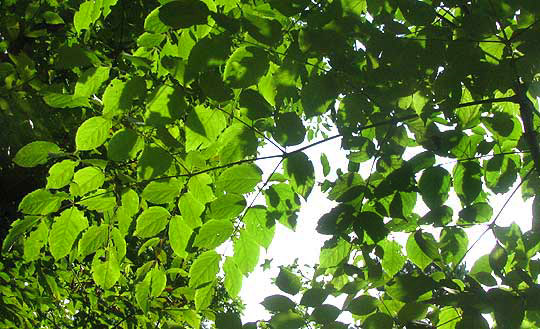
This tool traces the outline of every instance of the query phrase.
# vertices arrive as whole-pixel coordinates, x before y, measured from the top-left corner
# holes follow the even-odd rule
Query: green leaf
[[[159,297],[165,288],[167,283],[167,279],[165,271],[160,267],[159,266],[155,266],[150,273],[151,273],[151,275],[150,296],[155,297]]]
[[[144,142],[142,138],[138,135],[136,131],[129,129],[121,129],[114,134],[109,142],[107,146],[107,154],[108,158],[114,161],[122,161],[136,158],[138,152],[142,150],[144,146]]]
[[[174,29],[187,28],[194,25],[206,24],[209,11],[207,5],[203,2],[196,0],[179,0],[177,1],[170,1],[161,6],[158,11],[159,20],[164,24]],[[146,29],[146,22],[145,27]]]
[[[223,270],[225,274],[225,278],[224,283],[225,288],[231,297],[235,297],[239,294],[241,290],[243,277],[242,278],[242,273],[232,257],[227,257],[223,265]]]
[[[518,172],[518,168],[520,167],[520,159],[518,155],[506,155],[504,156],[497,156],[485,161],[483,165],[485,170],[484,175],[486,182],[486,186],[496,193],[504,193],[508,192],[516,180]]]
[[[208,71],[212,67],[218,67],[225,63],[230,56],[231,40],[230,36],[226,34],[222,34],[218,35],[212,35],[212,37],[206,37],[200,40],[194,45],[189,54],[185,75],[186,82],[192,81],[194,79],[202,72]]]
[[[265,44],[269,45],[273,45],[280,41],[282,35],[281,31],[282,27],[280,23],[276,20],[272,19],[267,19],[263,18],[258,15],[253,15],[248,12],[244,16],[246,19],[245,25],[249,35],[258,41]]]
[[[292,311],[283,312],[276,314],[272,317],[270,321],[270,325],[275,329],[298,329],[304,327],[305,322],[304,318],[300,315]]]
[[[435,163],[436,161],[435,156],[432,152],[426,151],[415,155],[415,156],[408,160],[407,163],[410,167],[413,173],[416,173],[422,170],[432,167]]]
[[[70,46],[65,45],[58,48],[57,53],[58,55],[55,59],[55,67],[59,69],[71,69],[77,67],[85,67],[98,64],[100,63],[100,61],[94,52],[88,50],[83,48],[76,44]]]
[[[234,254],[233,258],[241,272],[245,275],[253,271],[258,263],[259,255],[259,245],[244,231],[242,231],[239,238],[234,242]]]
[[[458,329],[476,328],[481,329],[489,329],[490,327],[487,321],[480,312],[473,309],[467,309],[462,315],[460,321],[456,324],[455,328]]]
[[[437,328],[446,329],[455,329],[457,324],[461,317],[461,315],[457,309],[453,307],[445,307],[443,308],[442,308],[439,314],[439,319],[436,326]]]
[[[434,261],[441,260],[441,259],[437,243],[434,238],[432,234],[422,232],[421,230],[417,230],[414,234],[414,238],[416,243],[425,255],[426,255]]]
[[[292,309],[296,308],[296,303],[287,297],[282,295],[273,295],[265,298],[261,303],[267,311],[278,313],[276,312],[285,312]]]
[[[227,169],[221,173],[216,182],[217,189],[222,190],[228,193],[232,193],[243,194],[252,192],[256,185],[261,182],[262,176],[262,171],[254,164],[241,164]]]
[[[336,86],[336,82],[332,75],[326,75],[316,76],[312,77],[302,89],[301,96],[302,106],[307,117],[310,117],[323,114],[331,107],[338,95]]]
[[[159,243],[161,239],[159,237],[155,237],[148,240],[141,245],[137,253],[138,256],[142,255],[144,252],[150,249],[151,250]]]
[[[341,311],[340,309],[333,305],[328,304],[324,304],[316,307],[315,308],[311,314],[311,316],[317,323],[326,324],[335,321],[338,317],[340,315]]]
[[[211,304],[214,296],[215,286],[216,281],[214,279],[214,281],[207,285],[201,288],[196,290],[195,295],[195,309],[198,311],[203,310],[209,307]]]
[[[296,113],[292,112],[288,112],[279,114],[276,120],[276,125],[272,133],[273,137],[280,145],[285,146],[292,146],[297,145],[303,142],[305,137],[306,131],[301,119],[300,119]]]
[[[252,155],[256,155],[258,141],[252,129],[242,124],[233,124],[226,129],[220,136],[217,143],[222,146],[219,152],[219,156],[220,162],[226,164],[238,161]]]
[[[383,269],[389,276],[393,276],[399,272],[406,263],[407,257],[403,255],[402,250],[402,246],[395,241],[388,240],[384,240],[378,243],[383,248],[384,254],[381,265]]]
[[[168,170],[172,163],[173,158],[167,151],[160,147],[150,145],[146,145],[142,153],[139,158],[137,166],[137,172],[140,179],[147,180],[157,177],[163,174]]]
[[[244,89],[239,97],[239,105],[241,110],[246,113],[246,116],[251,120],[255,120],[271,116],[274,112],[272,107],[265,99],[260,93],[252,89]]]
[[[463,229],[455,227],[446,227],[442,229],[440,237],[440,247],[442,259],[444,263],[450,264],[457,265],[458,263],[465,254],[468,247],[468,238],[466,233]]]
[[[46,221],[41,221],[36,230],[32,231],[24,242],[24,252],[23,256],[24,260],[28,262],[36,260],[40,258],[40,251],[47,243],[48,235],[49,231]]]
[[[112,190],[107,191],[103,189],[99,189],[91,193],[76,203],[83,206],[87,208],[85,209],[101,212],[105,212],[109,210],[113,210],[113,208],[117,205],[115,196]]]
[[[434,227],[444,227],[452,221],[453,213],[453,209],[445,205],[440,206],[442,207],[438,207],[431,210],[425,215],[421,218],[419,222],[423,224],[433,224]]]
[[[43,12],[42,16],[47,24],[54,25],[64,24],[65,23],[64,21],[59,14],[56,13],[51,11],[46,11],[44,12]]]
[[[90,254],[95,252],[106,244],[109,236],[109,226],[106,224],[104,224],[99,226],[95,225],[89,227],[83,234],[78,244],[78,254],[83,258]]]
[[[93,262],[92,267],[92,275],[94,280],[98,285],[104,289],[108,289],[112,288],[119,279],[121,275],[119,264],[115,252],[109,252],[106,261],[97,260]]]
[[[331,268],[336,266],[342,262],[349,254],[349,247],[350,247],[349,243],[344,240],[340,238],[337,242],[327,245],[326,242],[321,250],[320,255],[319,262],[321,268]]]
[[[423,200],[430,209],[432,209],[440,206],[447,200],[451,184],[451,177],[447,170],[439,166],[435,167],[430,167],[424,171],[419,181],[418,186]]]
[[[199,287],[214,280],[219,270],[219,263],[222,257],[214,251],[212,250],[204,252],[196,258],[191,267],[189,273],[189,286],[197,289]]]
[[[242,329],[242,322],[239,315],[235,312],[230,311],[226,313],[220,313],[216,314],[216,318],[215,322],[216,326],[216,329]]]
[[[378,312],[371,315],[365,319],[363,325],[363,329],[392,329],[394,326],[394,322],[392,317],[385,313]]]
[[[513,294],[512,292],[503,290],[499,288],[488,290],[488,299],[494,308],[494,315],[497,327],[504,328],[520,328],[525,314],[525,306],[521,297]]]
[[[433,262],[433,259],[425,253],[419,245],[415,237],[416,234],[411,233],[407,241],[406,246],[407,255],[410,260],[420,268],[423,270],[429,265]]]
[[[275,283],[278,288],[284,292],[294,295],[299,292],[302,285],[300,278],[294,274],[290,270],[283,268],[281,268],[279,273],[276,279]]]
[[[480,109],[481,105],[472,105],[474,106],[469,106],[458,108],[456,109],[456,113],[458,120],[461,129],[467,129],[472,128],[476,126],[480,123],[480,117],[481,113]],[[462,97],[460,103],[466,103],[470,102],[475,101],[472,97],[470,92],[467,88],[463,88],[463,92]]]
[[[263,49],[252,46],[247,47],[241,47],[235,50],[226,63],[223,77],[225,82],[229,84],[231,88],[245,88],[257,84],[260,78],[265,75],[269,65],[268,57],[266,53]]]
[[[49,243],[50,251],[54,258],[57,260],[64,257],[70,253],[74,242],[81,231],[82,232],[88,225],[88,221],[84,215],[83,212],[74,207],[72,207],[63,211],[57,218],[56,216],[49,235]]]
[[[148,276],[145,280],[136,284],[135,289],[135,296],[137,303],[141,309],[144,313],[148,312],[149,308],[149,302],[150,284],[151,278]]]
[[[327,157],[325,153],[321,153],[320,160],[323,171],[323,175],[326,176],[330,173],[330,165]]]
[[[294,191],[299,194],[305,199],[307,199],[313,187],[315,179],[314,169],[313,165],[305,153],[301,152],[297,152],[289,155],[284,162],[284,169],[285,173],[289,178],[290,183]]]
[[[488,222],[491,218],[493,214],[493,210],[491,206],[487,203],[482,202],[480,203],[476,203],[469,206],[461,210],[459,213],[460,220],[461,220],[467,223],[483,223]]]
[[[405,304],[399,311],[398,314],[398,321],[402,323],[413,322],[411,321],[423,319],[426,315],[429,305],[425,303],[413,302]]]
[[[147,238],[155,236],[159,233],[167,226],[170,214],[164,207],[154,206],[147,209],[140,214],[137,219],[136,229],[134,235],[143,238]]]
[[[227,125],[226,120],[222,112],[218,110],[212,110],[203,106],[198,106],[189,112],[186,123],[186,151],[196,150],[198,148],[205,148],[211,145],[215,141],[222,131]]]
[[[15,220],[11,225],[11,227],[2,244],[2,252],[7,252],[18,239],[22,236],[37,223],[38,223],[41,218],[40,216],[27,216],[24,218]]]
[[[88,150],[92,150],[100,146],[108,139],[110,130],[112,126],[112,122],[105,118],[100,116],[96,116],[89,119],[82,123],[80,127],[77,130],[75,141],[77,150],[83,151]]]
[[[141,196],[146,200],[152,203],[157,204],[162,204],[169,203],[175,200],[176,197],[178,197],[182,188],[183,184],[175,178],[170,178],[170,179],[159,181],[151,181],[144,189]]]
[[[491,274],[492,271],[489,260],[489,255],[484,255],[477,259],[473,265],[470,271],[470,275],[479,282],[484,285],[489,286],[493,286],[497,285],[497,281]]]
[[[117,78],[117,79],[112,80],[103,93],[103,116],[107,118],[112,118],[116,116],[121,116],[129,112],[131,109],[134,99],[138,98],[143,99],[146,92],[146,84],[144,79],[134,75],[131,79],[124,81]]]
[[[105,177],[103,173],[99,168],[95,167],[85,167],[75,172],[73,179],[73,184],[70,185],[70,193],[71,193],[77,196],[81,196],[96,190],[102,186],[105,180]]]
[[[275,223],[267,217],[267,209],[257,206],[247,209],[243,220],[246,226],[246,231],[249,236],[261,246],[268,249],[272,240],[274,236],[275,230]]]
[[[393,279],[393,283],[386,287],[386,291],[391,297],[403,302],[412,302],[417,300],[421,296],[434,289],[438,286],[436,282],[431,278],[424,275],[414,276],[416,275],[408,274]]]
[[[63,200],[65,200],[65,193],[61,193],[53,194],[48,191],[44,189],[38,189],[28,194],[23,198],[19,204],[18,210],[24,214],[35,215],[45,215],[56,212],[60,207]]]
[[[378,303],[377,298],[367,295],[362,295],[350,301],[349,305],[347,306],[347,310],[353,314],[358,315],[367,315],[373,312],[377,309]]]
[[[320,305],[325,301],[329,294],[325,289],[314,287],[316,288],[312,288],[305,291],[300,301],[300,304],[303,305],[310,307],[315,307]]]
[[[187,111],[187,105],[184,99],[184,94],[182,90],[178,88],[174,88],[167,85],[163,85],[154,93],[150,101],[147,103],[145,115],[145,123],[149,125],[158,127],[173,123],[173,122],[181,117]]]
[[[168,26],[160,19],[160,15],[161,7],[158,7],[149,13],[146,17],[144,23],[144,29],[149,32],[156,33],[161,33],[166,32],[169,30],[169,26]]]
[[[137,38],[137,45],[140,47],[152,48],[160,45],[161,43],[165,38],[164,34],[150,33],[146,32],[142,34]]]
[[[197,247],[209,249],[213,249],[217,247],[230,238],[230,237],[234,230],[233,224],[228,220],[216,220],[212,219],[204,223],[196,237],[195,241],[193,245]]]
[[[93,1],[86,1],[80,4],[79,10],[75,14],[73,18],[73,23],[76,31],[80,34],[82,30],[89,30],[91,25],[97,21],[101,14],[101,10],[99,2]]]
[[[49,170],[49,175],[47,178],[47,182],[46,189],[59,189],[64,187],[70,183],[74,174],[74,169],[79,163],[71,160],[64,160],[53,165]]]
[[[188,190],[200,203],[205,204],[215,199],[212,189],[209,185],[214,181],[208,174],[200,174],[193,177],[191,177],[188,183]]]
[[[384,223],[383,218],[379,215],[373,212],[361,212],[353,222],[353,226],[355,229],[355,231],[359,231],[358,227],[365,231],[374,242],[377,242],[382,240],[386,237],[389,232]]]
[[[216,219],[224,220],[232,219],[236,217],[244,210],[246,206],[246,202],[245,198],[241,195],[235,194],[226,194],[219,197],[215,200],[210,203],[210,208],[211,216]]]
[[[222,79],[221,74],[214,69],[206,72],[202,73],[199,79],[199,83],[202,90],[207,97],[216,101],[220,102],[224,102],[230,100],[234,97],[232,89],[224,83]]]
[[[480,165],[476,162],[469,161],[465,162],[460,162],[453,168],[453,182],[454,190],[464,205],[465,204],[470,204],[475,201],[475,200],[482,191],[482,171]]]
[[[489,263],[492,270],[496,273],[502,273],[502,272],[505,267],[508,260],[508,254],[505,248],[504,248],[498,243],[497,243],[489,255]]]
[[[19,150],[16,154],[13,160],[18,166],[29,168],[34,167],[38,165],[47,163],[49,158],[50,154],[59,153],[61,149],[55,144],[50,142],[42,141],[35,141],[26,145]]]
[[[185,250],[187,246],[192,233],[192,228],[188,226],[185,220],[180,216],[173,216],[169,223],[168,235],[171,246],[175,254],[181,257],[187,254]]]
[[[88,97],[84,96],[66,94],[54,93],[47,93],[43,98],[44,102],[51,107],[56,108],[70,108],[89,107]]]
[[[96,68],[90,68],[84,71],[79,78],[76,83],[75,88],[74,95],[77,96],[91,97],[92,95],[97,94],[101,86],[104,82],[108,80],[109,76],[110,68],[108,67],[100,66]]]
[[[194,197],[193,193],[189,192],[183,194],[179,199],[178,206],[183,217],[187,225],[192,229],[194,229],[202,225],[201,215],[205,209],[205,205],[198,200],[198,199]]]

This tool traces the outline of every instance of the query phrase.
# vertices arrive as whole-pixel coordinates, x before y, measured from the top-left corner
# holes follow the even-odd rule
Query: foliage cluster
[[[540,328],[539,279],[540,270],[539,199],[540,154],[535,132],[540,123],[536,99],[540,94],[539,2],[535,0],[289,0],[137,0],[3,0],[0,6],[0,115],[3,157],[14,162],[2,161],[3,186],[22,194],[15,211],[10,211],[11,229],[3,236],[0,272],[0,323],[2,327],[97,328],[184,327],[249,328],[433,328]],[[337,205],[318,220],[317,232],[328,236],[312,278],[300,279],[292,268],[283,268],[274,282],[284,294],[270,296],[262,303],[273,315],[256,323],[241,324],[239,313],[242,308],[237,298],[244,277],[257,267],[260,249],[269,247],[277,224],[294,229],[302,199],[306,199],[317,183]],[[507,193],[511,198],[518,188],[524,199],[533,198],[532,231],[523,233],[517,224],[499,227],[489,196]],[[303,151],[338,137],[349,161],[347,173],[339,171],[335,182],[315,175],[312,160]],[[461,263],[472,243],[465,229],[478,226],[494,233],[496,246],[466,271]],[[256,163],[271,158],[281,160],[272,173],[263,173]],[[329,295],[347,295],[342,308],[324,302]],[[392,238],[396,231],[410,234],[405,249]],[[325,176],[336,170],[324,154],[321,158]],[[231,255],[221,255],[215,249],[227,242],[234,247]],[[348,325],[335,320],[346,311],[357,321]],[[275,155],[260,157],[259,150],[263,145],[275,147]],[[34,179],[30,185],[12,183],[18,175]],[[446,203],[452,193],[460,199],[458,210]],[[361,163],[372,162],[370,174],[359,173]],[[430,210],[424,214],[415,213],[420,199]],[[330,125],[337,127],[338,135],[327,136]],[[487,323],[485,314],[492,314],[495,324]],[[261,195],[265,204],[254,202]]]

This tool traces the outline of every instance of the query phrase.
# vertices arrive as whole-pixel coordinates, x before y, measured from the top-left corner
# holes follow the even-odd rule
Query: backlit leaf
[[[48,191],[44,189],[38,189],[28,194],[23,198],[19,204],[18,210],[25,214],[34,215],[46,215],[57,211],[60,207],[62,202],[65,198],[63,194],[59,193],[57,194],[53,194]]]
[[[254,164],[242,164],[226,169],[218,178],[216,184],[218,188],[226,192],[241,194],[252,192],[256,185],[261,182],[262,176],[261,177],[262,171]]]
[[[35,141],[28,144],[23,147],[17,152],[13,161],[19,166],[28,168],[38,166],[36,165],[44,164],[48,161],[50,154],[52,154],[60,152],[60,148],[55,144],[50,142],[42,141]]]
[[[199,287],[204,284],[211,282],[215,279],[217,274],[219,270],[219,264],[221,256],[212,250],[203,253],[196,258],[191,267],[189,273],[190,278],[189,281],[189,286],[195,288]]]
[[[268,69],[268,58],[266,52],[261,48],[251,46],[238,48],[229,58],[225,66],[224,75],[224,80],[233,88],[245,88],[257,84],[258,80],[265,74]]]
[[[282,267],[276,279],[276,284],[279,289],[287,293],[294,295],[299,292],[302,285],[299,277],[294,274],[289,270]]]
[[[182,217],[178,216],[173,216],[169,223],[168,233],[169,241],[173,250],[176,255],[181,256],[185,255],[186,251],[185,250],[187,246],[192,233],[192,229],[190,228]]]
[[[170,214],[166,209],[158,206],[154,206],[147,209],[140,214],[137,219],[137,223],[135,232],[135,236],[142,238],[147,238],[155,236],[159,233],[167,226]]]
[[[216,220],[212,219],[204,223],[199,232],[194,242],[194,246],[209,249],[213,249],[217,247],[227,240],[233,232],[234,228],[233,224],[228,220]]]
[[[64,160],[57,163],[52,166],[49,170],[49,175],[47,178],[47,183],[46,188],[51,189],[59,189],[67,185],[71,182],[74,173],[74,169],[78,164],[77,162],[70,160]]]
[[[89,119],[82,123],[80,127],[78,128],[75,139],[77,150],[85,151],[86,150],[92,150],[100,146],[108,139],[112,125],[111,121],[105,118],[100,116],[96,116]]]
[[[223,265],[223,270],[225,274],[225,280],[224,282],[225,288],[231,297],[236,297],[239,293],[241,289],[242,285],[242,279],[243,281],[242,273],[232,257],[227,257]]]
[[[292,187],[295,192],[301,195],[306,199],[307,199],[313,187],[315,178],[313,165],[305,153],[301,152],[296,152],[287,157],[284,162],[284,170],[289,178]]]
[[[245,275],[253,271],[258,262],[259,256],[259,245],[245,232],[241,232],[240,236],[234,243],[234,254],[233,258],[241,272]]]
[[[74,207],[72,207],[63,211],[57,218],[56,216],[49,235],[49,243],[50,251],[54,258],[57,260],[64,257],[70,253],[74,242],[81,231],[88,227],[88,221],[83,212]]]

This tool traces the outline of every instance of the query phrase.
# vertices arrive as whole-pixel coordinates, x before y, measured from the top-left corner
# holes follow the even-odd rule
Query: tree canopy
[[[537,99],[540,94],[540,2],[533,0],[289,0],[86,0],[3,0],[0,5],[0,93],[2,208],[2,253],[0,265],[0,325],[6,328],[205,328],[230,329],[361,328],[365,329],[418,328],[540,328],[539,284],[540,264],[540,154],[536,130],[540,124]],[[283,294],[268,296],[262,303],[272,317],[242,324],[239,294],[243,279],[257,268],[261,248],[269,248],[277,224],[294,230],[302,199],[307,199],[316,185],[337,205],[318,219],[317,231],[327,237],[311,277],[300,276],[294,264],[282,268],[274,283]],[[524,200],[534,197],[529,217],[514,219],[531,230],[523,233],[517,222],[505,228],[497,223],[504,205],[493,204],[491,195],[504,195],[510,200],[519,189]],[[468,238],[467,229],[479,227],[494,234],[497,243],[470,267],[464,267],[463,258],[476,244]],[[304,151],[338,138],[349,162],[347,171],[337,170],[328,154],[312,160]],[[259,164],[266,159],[280,159],[273,172],[263,172]],[[346,296],[343,306],[326,302],[329,296]],[[405,247],[394,239],[397,232],[409,234]],[[355,323],[335,321],[341,313],[351,314]],[[313,162],[320,161],[325,175],[315,175]],[[232,245],[232,253],[221,253],[223,243]],[[269,156],[260,153],[262,147],[275,149]],[[426,213],[417,213],[421,203],[429,207]],[[459,205],[448,204],[451,196],[457,196]],[[358,170],[365,162],[370,171]],[[325,179],[330,172],[338,179]]]

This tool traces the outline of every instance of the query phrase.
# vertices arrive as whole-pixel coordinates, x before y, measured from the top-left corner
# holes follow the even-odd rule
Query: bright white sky
[[[246,306],[242,319],[244,323],[249,321],[268,320],[271,316],[260,303],[268,296],[275,294],[287,295],[279,290],[272,282],[279,272],[278,266],[292,264],[297,257],[299,265],[318,263],[319,253],[324,241],[330,237],[316,233],[316,228],[319,218],[333,208],[337,204],[327,199],[316,184],[324,180],[319,159],[322,151],[327,155],[332,169],[328,179],[335,180],[335,170],[340,167],[345,173],[347,166],[346,152],[341,149],[341,139],[335,139],[304,151],[312,161],[315,169],[317,181],[313,190],[307,201],[303,203],[299,215],[297,228],[295,233],[281,225],[277,225],[274,239],[268,251],[261,248],[260,265],[267,259],[273,259],[270,270],[265,271],[259,266],[248,278],[244,278],[242,290],[240,295]],[[516,221],[521,227],[523,232],[530,230],[531,207],[532,199],[524,203],[518,190],[499,218],[497,224],[501,226],[507,226]],[[476,259],[490,252],[495,242],[493,235],[488,231],[468,254],[465,260],[469,269]],[[492,196],[491,201],[495,216],[506,200],[513,189],[505,195]],[[280,160],[272,159],[257,162],[267,176]],[[469,247],[484,230],[487,226],[483,225],[473,229],[466,230],[469,236]],[[446,204],[455,209],[460,209],[460,204],[456,194],[450,193],[450,198]],[[261,156],[277,154],[280,152],[270,145],[263,148]],[[428,210],[419,197],[415,211],[421,215],[425,214]],[[344,298],[335,299],[330,296],[325,303],[331,303],[341,308]],[[368,175],[371,162],[367,162],[361,168],[360,172],[365,179]],[[352,317],[345,311],[338,320],[348,323],[352,323]],[[408,235],[404,234],[396,234],[394,238],[404,246]],[[298,302],[302,294],[290,298]],[[305,143],[295,147],[291,147],[289,151],[303,146],[310,143]],[[432,231],[437,239],[440,230]],[[415,153],[411,152],[405,159],[410,158]],[[452,164],[445,166],[450,172]]]

